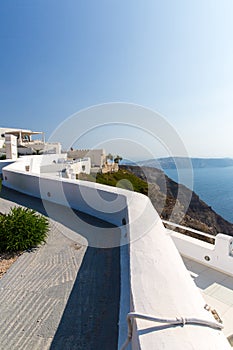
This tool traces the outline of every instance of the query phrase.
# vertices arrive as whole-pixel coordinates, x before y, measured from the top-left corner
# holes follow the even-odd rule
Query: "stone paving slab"
[[[78,270],[81,265],[86,249],[83,245],[79,250],[75,249],[72,241],[62,235],[59,231],[51,230],[46,244],[33,252],[23,254],[3,277],[0,282],[0,349],[37,349],[49,349],[54,335],[59,325],[60,320],[77,275]]]
[[[19,350],[68,349],[91,350],[117,349],[118,330],[117,326],[119,309],[119,288],[120,283],[119,248],[105,249],[90,248],[83,244],[83,238],[81,234],[79,244],[79,234],[75,231],[75,242],[63,235],[68,228],[62,223],[58,223],[51,219],[51,229],[46,243],[34,251],[25,253],[20,256],[0,281],[0,350]],[[11,206],[15,205],[15,198],[19,204],[35,208],[42,212],[42,204],[38,199],[19,194],[14,191],[4,189],[0,199],[0,212],[7,212]],[[102,222],[103,227],[109,228],[109,224]],[[96,225],[100,226],[98,219]]]

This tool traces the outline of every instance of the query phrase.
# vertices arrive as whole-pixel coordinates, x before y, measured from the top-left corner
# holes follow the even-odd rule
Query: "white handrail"
[[[164,323],[171,325],[181,325],[183,326],[187,324],[192,324],[210,327],[217,330],[221,330],[223,329],[223,325],[221,323],[197,318],[186,318],[182,317],[169,319],[156,317],[133,312],[129,312],[127,316],[128,330],[128,334],[127,338],[125,342],[122,346],[120,350],[126,350],[126,349],[132,338],[132,334],[133,330],[132,320],[136,318],[151,321],[153,322]]]
[[[213,239],[215,239],[217,238],[213,235],[196,230],[188,227],[173,223],[174,222],[165,221],[167,220],[162,220],[163,223],[168,225],[183,229],[187,231],[189,231],[200,235],[203,236]]]

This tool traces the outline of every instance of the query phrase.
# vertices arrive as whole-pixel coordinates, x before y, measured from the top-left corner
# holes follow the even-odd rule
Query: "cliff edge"
[[[148,195],[155,208],[163,220],[171,220],[170,218],[175,205],[180,210],[176,210],[175,214],[173,213],[172,222],[175,218],[175,223],[179,223],[182,225],[215,235],[218,233],[224,233],[233,236],[233,225],[218,214],[209,206],[205,202],[201,200],[197,194],[189,189],[185,186],[177,183],[164,174],[161,170],[151,167],[124,165],[119,166],[122,170],[129,171],[142,180],[148,183]],[[179,199],[177,197],[179,189]]]

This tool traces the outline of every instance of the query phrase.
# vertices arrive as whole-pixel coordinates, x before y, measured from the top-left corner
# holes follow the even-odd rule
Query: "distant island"
[[[160,169],[177,169],[175,168],[184,169],[188,168],[191,166],[194,168],[216,168],[229,167],[233,166],[233,158],[197,158],[177,157],[168,157],[164,158],[152,159],[137,162],[138,165],[152,167]]]

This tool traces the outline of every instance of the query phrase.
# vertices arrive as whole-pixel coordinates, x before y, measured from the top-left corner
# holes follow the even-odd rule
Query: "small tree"
[[[113,156],[110,152],[106,157],[107,160],[111,160],[112,161],[114,157]]]
[[[121,158],[118,154],[114,160],[115,163],[118,163],[122,160],[122,156]]]

